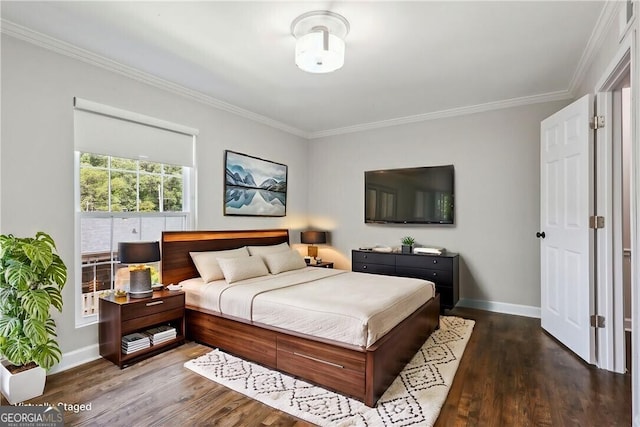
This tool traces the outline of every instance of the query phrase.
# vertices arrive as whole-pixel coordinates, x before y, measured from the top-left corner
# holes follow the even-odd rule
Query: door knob
[[[537,232],[536,235],[537,238],[543,238],[543,240],[546,236],[545,232],[544,231],[542,232]]]

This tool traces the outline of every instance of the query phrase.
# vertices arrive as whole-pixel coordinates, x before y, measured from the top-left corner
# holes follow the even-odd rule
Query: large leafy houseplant
[[[57,253],[54,241],[49,235],[43,232],[37,232],[34,238],[19,238],[12,235],[0,235],[0,353],[12,364],[19,366],[34,363],[47,370],[60,361],[62,354],[56,339],[56,324],[50,314],[51,305],[61,312],[63,304],[62,291],[67,278],[67,268]]]

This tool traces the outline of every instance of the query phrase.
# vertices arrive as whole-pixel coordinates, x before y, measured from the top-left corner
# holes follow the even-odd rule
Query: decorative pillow
[[[201,277],[205,283],[211,282],[211,281],[223,279],[224,277],[222,270],[220,269],[218,260],[222,258],[227,258],[250,257],[249,253],[246,247],[236,249],[219,251],[197,252],[190,252],[190,255]]]
[[[269,272],[261,257],[257,256],[249,256],[251,257],[233,258],[221,258],[217,260],[224,275],[225,280],[229,283],[260,276],[268,275]]]
[[[291,249],[288,244],[289,243],[283,242],[284,243],[274,245],[260,246],[247,246],[249,252],[251,256],[259,255],[261,256],[267,254],[286,251],[292,250]]]
[[[272,275],[287,271],[305,268],[307,265],[303,258],[298,251],[290,250],[286,251],[262,255],[262,257]]]

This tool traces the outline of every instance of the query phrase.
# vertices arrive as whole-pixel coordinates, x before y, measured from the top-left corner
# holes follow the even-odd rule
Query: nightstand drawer
[[[167,311],[158,312],[147,316],[133,318],[128,320],[122,320],[121,329],[122,334],[127,334],[162,323],[167,323],[174,320],[183,318],[185,314],[183,306]]]
[[[184,308],[184,294],[179,295],[161,298],[145,299],[124,305],[122,307],[121,319],[123,321],[140,317],[150,316],[154,314],[172,310],[178,308]]]

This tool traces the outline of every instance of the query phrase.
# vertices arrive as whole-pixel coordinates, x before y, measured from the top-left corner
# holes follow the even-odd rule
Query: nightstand
[[[182,344],[185,340],[185,295],[183,291],[171,291],[164,290],[153,292],[153,297],[136,299],[127,297],[117,297],[111,295],[99,299],[99,347],[100,355],[122,368],[168,349]],[[126,355],[122,350],[122,337],[133,332],[142,332],[153,327],[163,325],[170,325],[176,329],[177,337]]]
[[[328,268],[332,268],[334,267],[334,263],[332,262],[322,262],[318,264],[313,262],[308,265],[312,267]]]

